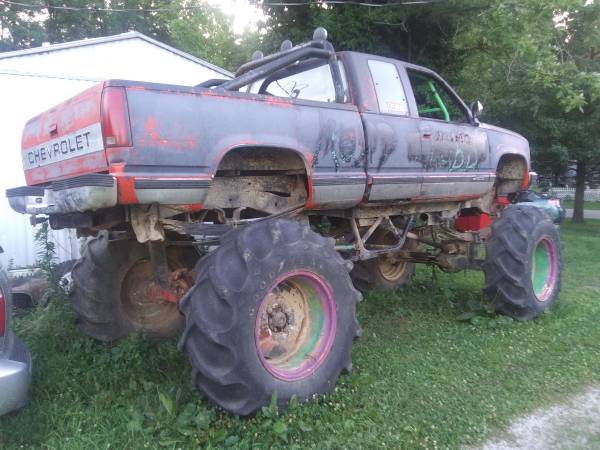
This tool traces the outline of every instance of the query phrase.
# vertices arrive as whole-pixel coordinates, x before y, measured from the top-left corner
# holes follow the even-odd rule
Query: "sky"
[[[241,35],[246,27],[250,27],[252,30],[256,25],[256,23],[265,17],[261,8],[251,4],[248,0],[207,0],[208,3],[218,6],[228,15],[232,16],[234,20],[234,32]]]

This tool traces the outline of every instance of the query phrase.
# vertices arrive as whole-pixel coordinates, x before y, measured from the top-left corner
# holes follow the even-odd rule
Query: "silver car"
[[[0,263],[0,415],[22,408],[27,404],[28,391],[31,375],[31,357],[29,351],[10,329],[10,314],[12,306],[12,297],[7,276]],[[0,254],[3,250],[0,246]]]

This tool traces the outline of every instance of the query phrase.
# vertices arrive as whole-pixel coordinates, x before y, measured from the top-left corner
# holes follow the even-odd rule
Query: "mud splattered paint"
[[[317,167],[323,159],[330,157],[333,162],[336,172],[343,165],[352,164],[356,157],[358,148],[356,134],[352,128],[343,128],[341,124],[333,120],[327,120],[321,128],[313,156],[313,167]]]

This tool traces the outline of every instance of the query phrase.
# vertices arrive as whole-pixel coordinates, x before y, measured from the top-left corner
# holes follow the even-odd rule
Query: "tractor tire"
[[[192,365],[192,383],[214,402],[227,411],[245,416],[270,403],[273,394],[277,395],[278,407],[284,407],[294,395],[301,401],[313,395],[332,392],[341,370],[351,370],[351,349],[354,338],[360,333],[355,310],[361,295],[354,288],[348,273],[352,266],[335,251],[333,239],[326,239],[297,221],[278,219],[258,222],[229,233],[222,238],[220,247],[198,262],[196,284],[178,304],[186,319],[185,330],[180,342]]]
[[[381,291],[391,291],[402,287],[408,284],[414,275],[417,264],[401,261],[396,261],[393,255],[382,255],[376,258],[368,260],[356,262],[353,270],[351,276],[357,289],[364,293],[374,290]],[[417,251],[419,245],[414,241],[408,241],[404,248],[410,251]],[[380,239],[381,244],[386,242]]]
[[[148,248],[134,240],[124,240],[110,241],[108,233],[101,233],[99,236],[89,241],[83,256],[74,266],[71,273],[73,283],[70,295],[72,305],[77,315],[76,322],[81,332],[91,337],[104,342],[112,342],[126,338],[132,331],[138,331],[150,338],[177,338],[183,329],[184,320],[175,303],[151,300],[144,296],[144,290],[153,277]],[[197,260],[195,250],[179,247],[167,247],[167,256],[171,270],[182,268],[192,268]]]
[[[559,294],[561,283],[561,276],[563,264],[561,243],[559,233],[551,218],[541,210],[532,205],[516,205],[506,208],[500,217],[493,223],[486,261],[483,266],[485,277],[485,287],[484,292],[494,304],[497,312],[519,320],[532,320],[553,306]]]

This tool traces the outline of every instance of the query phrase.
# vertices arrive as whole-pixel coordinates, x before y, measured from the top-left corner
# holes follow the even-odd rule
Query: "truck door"
[[[467,107],[446,83],[432,72],[407,67],[407,72],[413,92],[419,119],[418,125],[421,143],[420,167],[424,170],[420,197],[437,198],[479,196],[490,190],[494,181],[494,170],[491,166],[489,146],[486,132],[473,123]]]
[[[392,60],[369,57],[366,62],[371,79],[363,81],[366,88],[371,82],[376,100],[372,106],[379,111],[361,111],[366,136],[367,158],[366,165],[371,184],[368,201],[378,201],[408,199],[419,196],[422,179],[420,137],[417,120],[410,116],[405,88],[401,77],[402,69]]]

